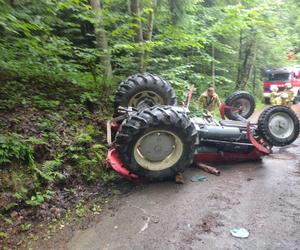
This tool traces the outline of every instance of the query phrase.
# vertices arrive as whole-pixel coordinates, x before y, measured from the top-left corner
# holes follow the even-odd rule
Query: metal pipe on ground
[[[202,170],[208,173],[215,174],[213,175],[219,176],[221,172],[218,169],[203,163],[196,163],[196,166]]]

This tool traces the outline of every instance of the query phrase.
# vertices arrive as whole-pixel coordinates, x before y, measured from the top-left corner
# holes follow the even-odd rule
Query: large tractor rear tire
[[[118,107],[121,106],[126,108],[129,107],[133,107],[139,109],[150,107],[157,105],[176,105],[176,95],[174,90],[169,83],[158,76],[153,74],[147,73],[143,74],[138,74],[131,76],[126,80],[120,84],[115,94],[114,105],[114,116],[118,116]]]
[[[249,118],[253,113],[255,109],[255,101],[252,95],[245,91],[236,91],[227,98],[225,102],[226,105],[235,107],[239,107],[242,109],[238,111],[236,111],[229,109],[225,109],[225,115],[228,119],[233,120],[240,120],[239,116],[243,117],[245,119]]]
[[[150,180],[161,180],[172,177],[181,172],[192,163],[194,152],[194,147],[197,135],[196,129],[187,115],[183,112],[178,112],[171,106],[155,107],[142,110],[131,116],[128,120],[124,121],[120,130],[116,137],[116,147],[118,151],[120,159],[126,168],[133,173]]]
[[[258,123],[258,134],[262,136],[268,143],[274,146],[285,146],[290,144],[298,138],[299,134],[299,121],[297,116],[293,110],[288,107],[280,105],[276,105],[278,106],[273,106],[263,111],[259,118]]]

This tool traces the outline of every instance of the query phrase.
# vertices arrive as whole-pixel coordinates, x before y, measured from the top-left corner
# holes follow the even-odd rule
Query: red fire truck
[[[264,101],[266,104],[270,104],[271,85],[276,85],[278,88],[280,93],[281,92],[285,89],[285,85],[286,83],[290,83],[292,85],[292,89],[294,93],[294,104],[299,103],[300,103],[300,65],[298,66],[292,67],[288,67],[271,70],[267,70],[266,72],[267,80],[264,82],[263,87],[263,91]]]

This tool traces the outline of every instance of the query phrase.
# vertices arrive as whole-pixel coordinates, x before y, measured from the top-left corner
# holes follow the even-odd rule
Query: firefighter
[[[270,101],[272,105],[280,105],[281,103],[281,98],[279,93],[278,92],[278,87],[275,85],[271,85],[270,88],[271,92],[270,97]]]
[[[282,95],[282,105],[284,105],[290,107],[292,106],[294,98],[294,92],[292,90],[292,84],[290,83],[286,83],[285,85],[285,89]]]
[[[286,92],[282,92],[280,95],[281,101],[281,105],[288,106],[289,106],[288,94]]]
[[[210,86],[209,87],[206,91],[202,93],[199,99],[200,104],[200,108],[204,109],[208,111],[213,115],[216,108],[217,107],[219,108],[221,104],[221,101],[218,95],[215,91],[214,87]]]

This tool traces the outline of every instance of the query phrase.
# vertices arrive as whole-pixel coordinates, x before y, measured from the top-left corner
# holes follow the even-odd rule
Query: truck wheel
[[[299,104],[300,102],[300,96],[296,96],[293,101],[293,104]]]
[[[297,94],[294,99],[293,102],[293,104],[299,104],[300,102],[300,89],[298,89]]]
[[[159,76],[147,73],[142,74],[138,74],[131,76],[126,80],[120,84],[115,94],[114,103],[114,116],[118,115],[118,106],[127,107],[134,107],[138,109],[142,108],[151,107],[157,105],[176,105],[176,95],[174,90],[168,82],[159,77]]]
[[[278,106],[273,106],[263,111],[259,118],[258,123],[258,134],[262,136],[267,142],[274,146],[285,146],[290,144],[298,138],[299,132],[299,121],[297,116],[293,110],[285,106],[277,105]]]
[[[268,105],[271,104],[270,99],[269,97],[264,97],[264,103]]]
[[[248,92],[244,91],[236,91],[226,99],[225,104],[229,106],[237,107],[241,107],[241,111],[234,111],[229,109],[225,109],[225,115],[228,119],[233,120],[239,120],[239,116],[241,116],[246,119],[250,117],[253,113],[255,109],[255,101],[253,97]]]
[[[119,157],[127,169],[133,173],[151,180],[162,180],[174,176],[178,173],[184,171],[184,169],[192,163],[194,152],[194,147],[197,135],[194,125],[186,114],[182,112],[176,112],[174,108],[168,106],[164,107],[154,107],[142,110],[131,116],[122,124],[122,128],[117,135],[116,140],[116,147],[119,153]]]

